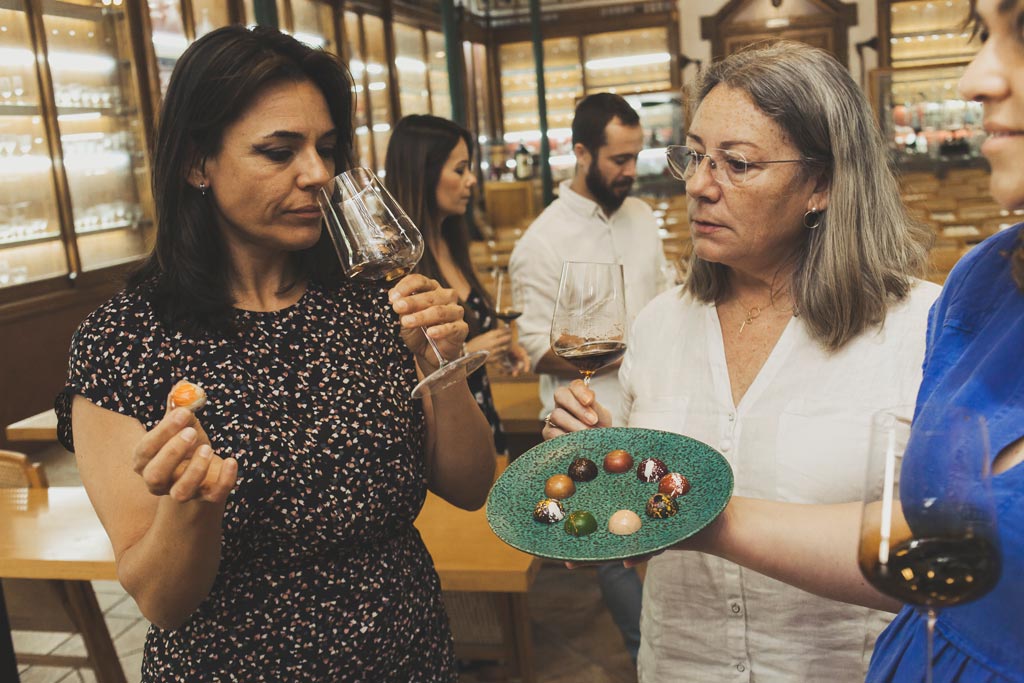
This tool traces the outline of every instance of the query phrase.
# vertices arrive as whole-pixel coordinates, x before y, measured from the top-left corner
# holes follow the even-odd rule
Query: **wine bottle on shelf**
[[[518,180],[529,180],[533,174],[533,156],[522,140],[520,143],[514,155],[515,167],[515,178]]]

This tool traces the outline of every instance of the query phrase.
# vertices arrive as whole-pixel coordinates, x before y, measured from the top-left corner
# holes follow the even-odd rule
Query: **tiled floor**
[[[634,666],[623,646],[619,635],[602,603],[594,572],[590,569],[570,571],[555,563],[544,563],[529,597],[535,666],[540,683],[634,683],[636,679]],[[132,599],[128,597],[116,582],[94,582],[94,588],[129,683],[139,682],[143,645],[148,624],[142,617]],[[16,650],[64,654],[84,654],[82,638],[63,635],[14,632]],[[51,486],[79,485],[73,456],[57,447],[31,456],[44,464]],[[22,683],[91,683],[97,680],[91,670],[33,666],[20,668]],[[482,683],[503,680],[498,666],[477,665],[461,676],[460,683]]]

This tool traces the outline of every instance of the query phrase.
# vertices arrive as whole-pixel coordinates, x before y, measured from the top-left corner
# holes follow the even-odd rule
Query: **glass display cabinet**
[[[664,91],[672,89],[672,64],[667,28],[648,28],[588,35],[583,38],[583,48],[586,89],[588,94],[595,92],[611,92],[621,94]]]
[[[42,22],[56,108],[56,121],[70,201],[76,245],[83,271],[135,260],[146,252],[153,214],[143,207],[148,204],[149,178],[144,128],[140,119],[138,79],[133,61],[130,29],[124,11],[110,0],[86,4],[67,0],[44,0]]]
[[[958,93],[958,82],[968,61],[973,57],[981,43],[972,40],[965,23],[970,11],[970,0],[898,0],[879,4],[880,35],[884,37],[884,52],[880,55],[887,66],[873,72],[871,80],[871,94],[879,115],[880,124],[895,160],[904,170],[926,170],[954,166],[982,164],[979,148],[984,136],[980,103],[962,101]]]
[[[149,249],[153,228],[145,134],[139,109],[141,80],[132,56],[133,31],[121,0],[40,0],[32,6],[41,13],[27,13],[26,2],[0,1],[0,29],[4,43],[0,52],[0,264],[0,299],[6,299],[1,289],[61,276],[76,277],[80,274],[136,260]]]
[[[507,156],[511,157],[518,145],[523,142],[534,154],[540,151],[540,125],[537,101],[537,84],[532,42],[518,42],[501,45],[499,49],[499,63],[505,139]],[[584,93],[577,37],[547,39],[543,41],[545,99],[547,107],[548,139],[553,156],[571,153],[571,126],[576,103]]]
[[[57,208],[55,180],[49,134],[43,109],[29,20],[22,2],[0,2],[0,31],[4,41],[0,45],[0,291],[11,286],[67,274],[70,268],[67,251],[61,230],[61,220]]]
[[[397,23],[394,26],[395,62],[398,79],[399,97],[402,115],[417,114],[427,114],[431,112],[430,92],[427,86],[427,65],[424,61],[425,45],[425,38],[422,30],[411,26]]]
[[[445,43],[443,34],[432,30],[426,30],[426,46],[428,59],[430,98],[433,115],[445,118],[451,118],[452,112],[451,108],[450,87]]]
[[[369,75],[365,67],[360,15],[354,12],[346,11],[343,16],[345,45],[343,55],[347,61],[354,82],[353,91],[355,103],[354,121],[355,129],[355,148],[356,162],[365,166],[374,167],[372,139],[367,114],[367,89],[369,85]]]

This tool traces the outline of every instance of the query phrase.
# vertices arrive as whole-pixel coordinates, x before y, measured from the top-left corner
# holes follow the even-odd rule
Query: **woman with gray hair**
[[[694,114],[683,146],[669,148],[669,166],[684,183],[694,249],[687,283],[651,302],[637,318],[620,374],[627,425],[680,432],[710,444],[731,462],[737,496],[798,503],[840,503],[859,499],[871,414],[884,406],[912,404],[920,382],[928,311],[939,287],[915,279],[926,263],[927,232],[907,219],[869,104],[844,67],[825,52],[802,44],[782,42],[733,55],[708,68],[693,94]],[[709,554],[668,552],[651,559],[645,580],[639,672],[640,681],[689,680],[862,681],[875,637],[891,616],[877,610],[831,601]],[[559,392],[545,437],[607,424],[607,414],[580,382]],[[874,607],[895,608],[880,596]]]

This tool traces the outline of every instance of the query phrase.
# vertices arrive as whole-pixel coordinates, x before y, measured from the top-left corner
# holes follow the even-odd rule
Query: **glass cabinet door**
[[[0,288],[67,274],[68,266],[57,210],[56,194],[46,131],[41,108],[36,65],[24,3],[19,1],[0,4]]]
[[[195,37],[198,38],[213,30],[230,24],[231,18],[227,3],[222,0],[190,0],[194,17]]]
[[[890,7],[890,46],[891,64],[895,67],[921,66],[969,61],[977,50],[980,43],[970,41],[970,31],[964,28],[965,22],[970,15],[971,7],[969,0],[923,0],[914,2],[891,2]]]
[[[672,89],[671,74],[671,58],[668,45],[668,30],[663,28],[645,28],[584,36],[584,65],[588,94],[595,92],[611,92],[623,95],[634,93],[667,91]]]
[[[180,6],[180,0],[148,0],[149,13],[152,30],[152,41],[157,63],[161,97],[165,94],[170,76],[177,61],[189,44],[185,31]]]
[[[365,68],[368,76],[369,86],[368,98],[373,128],[373,142],[378,173],[382,175],[392,120],[387,66],[388,60],[385,48],[383,19],[372,15],[363,15],[363,23],[365,34]]]
[[[292,22],[292,34],[295,38],[308,45],[315,47],[323,47],[327,52],[337,53],[337,46],[333,26],[333,11],[329,5],[315,0],[291,0]]]
[[[507,156],[511,157],[521,141],[534,152],[539,152],[539,109],[537,100],[535,63],[532,42],[501,45],[499,54]],[[575,37],[544,40],[544,80],[549,144],[553,155],[564,155],[571,152],[571,126],[577,99],[583,95],[582,70],[579,62],[578,43]]]
[[[139,97],[131,58],[130,35],[123,7],[98,0],[89,5],[58,0],[43,0],[43,23],[57,109],[57,122],[71,202],[77,246],[84,271],[137,259],[147,251],[151,218],[148,213],[148,173],[144,152],[144,134],[137,107]]]
[[[401,112],[402,116],[413,114],[431,114],[430,94],[427,88],[427,66],[424,60],[424,36],[421,29],[406,25],[395,23],[394,27],[395,49],[396,55],[394,61],[398,78]]]
[[[344,39],[346,43],[346,49],[344,53],[348,59],[348,66],[354,82],[353,89],[353,94],[355,102],[354,123],[355,129],[355,160],[357,164],[368,167],[372,167],[371,140],[366,111],[367,95],[365,91],[365,64],[360,35],[360,16],[353,12],[345,12],[343,17],[344,25]]]
[[[450,119],[452,115],[450,93],[450,87],[444,37],[442,33],[428,30],[426,33],[431,102],[434,115]]]

